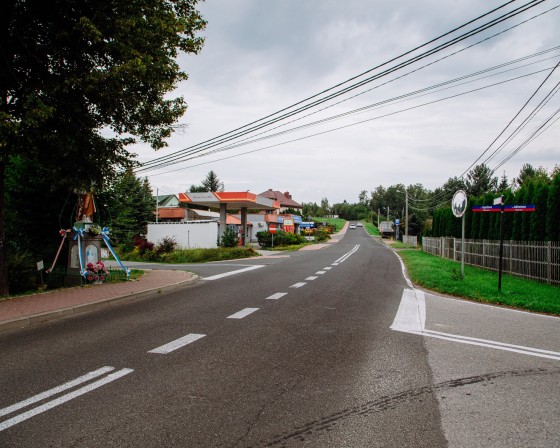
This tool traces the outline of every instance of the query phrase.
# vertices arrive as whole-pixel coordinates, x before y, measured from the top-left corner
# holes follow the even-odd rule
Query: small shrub
[[[22,251],[8,254],[8,268],[9,290],[10,294],[16,294],[35,289],[36,285],[36,265],[30,252]]]
[[[262,248],[271,247],[272,243],[272,234],[271,234],[267,231],[259,231],[261,232],[257,232],[256,236],[257,236],[258,243]]]
[[[155,249],[156,255],[160,255],[173,252],[175,249],[177,245],[176,241],[171,237],[165,237],[160,241],[159,241]]]
[[[221,241],[219,241],[219,246],[226,247],[236,247],[238,244],[238,238],[236,232],[230,227],[226,227],[224,233],[221,238]]]
[[[144,254],[148,251],[152,251],[154,248],[154,243],[150,242],[143,238],[139,236],[135,236],[134,238],[134,242],[135,246],[139,250],[140,254]]]

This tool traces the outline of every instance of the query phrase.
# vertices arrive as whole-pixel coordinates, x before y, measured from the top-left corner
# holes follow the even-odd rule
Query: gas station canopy
[[[183,203],[203,206],[220,209],[222,204],[226,205],[228,209],[234,209],[238,210],[244,208],[256,210],[275,210],[281,208],[278,201],[248,192],[189,192],[187,193],[179,193],[179,201]]]

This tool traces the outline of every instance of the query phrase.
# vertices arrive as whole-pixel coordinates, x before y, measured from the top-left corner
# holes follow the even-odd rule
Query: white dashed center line
[[[241,319],[258,310],[260,308],[246,308],[230,316],[227,317],[230,319]]]
[[[318,278],[317,276],[310,276],[305,279],[307,281],[312,281]]]
[[[184,346],[204,337],[206,336],[202,334],[189,334],[185,336],[169,343],[149,351],[147,353],[163,354],[167,354]]]
[[[277,300],[286,295],[288,294],[286,293],[276,293],[266,298],[265,300]]]
[[[290,286],[290,288],[299,288],[307,284],[304,282],[299,282],[297,283],[296,283]]]
[[[324,270],[330,270],[333,268],[329,266],[330,267],[325,267]]]
[[[317,275],[321,275],[326,273],[326,271],[322,270],[321,271],[317,271],[316,273]]]

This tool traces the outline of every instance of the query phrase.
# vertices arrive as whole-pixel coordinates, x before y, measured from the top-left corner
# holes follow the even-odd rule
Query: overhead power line
[[[138,172],[160,168],[212,148],[216,146],[272,124],[337,97],[395,71],[405,67],[472,36],[513,17],[534,7],[547,0],[533,0],[511,11],[480,26],[423,53],[385,70],[378,74],[353,84],[345,88],[318,99],[309,104],[304,104],[314,98],[318,98],[323,94],[359,78],[375,70],[401,58],[446,36],[514,2],[508,2],[501,6],[458,27],[453,30],[438,37],[401,55],[358,75],[284,109],[217,137],[162,157],[154,159],[143,164],[137,171]],[[301,104],[305,105],[279,116],[278,115]],[[274,116],[278,116],[272,120],[263,121]]]

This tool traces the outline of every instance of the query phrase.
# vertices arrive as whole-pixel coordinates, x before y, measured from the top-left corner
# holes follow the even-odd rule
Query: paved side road
[[[120,283],[113,283],[61,289],[38,294],[17,297],[0,301],[0,331],[25,327],[58,318],[77,314],[105,307],[109,307],[115,304],[159,294],[183,287],[197,280],[198,276],[190,272],[175,270],[151,270],[146,272],[138,280]]]

